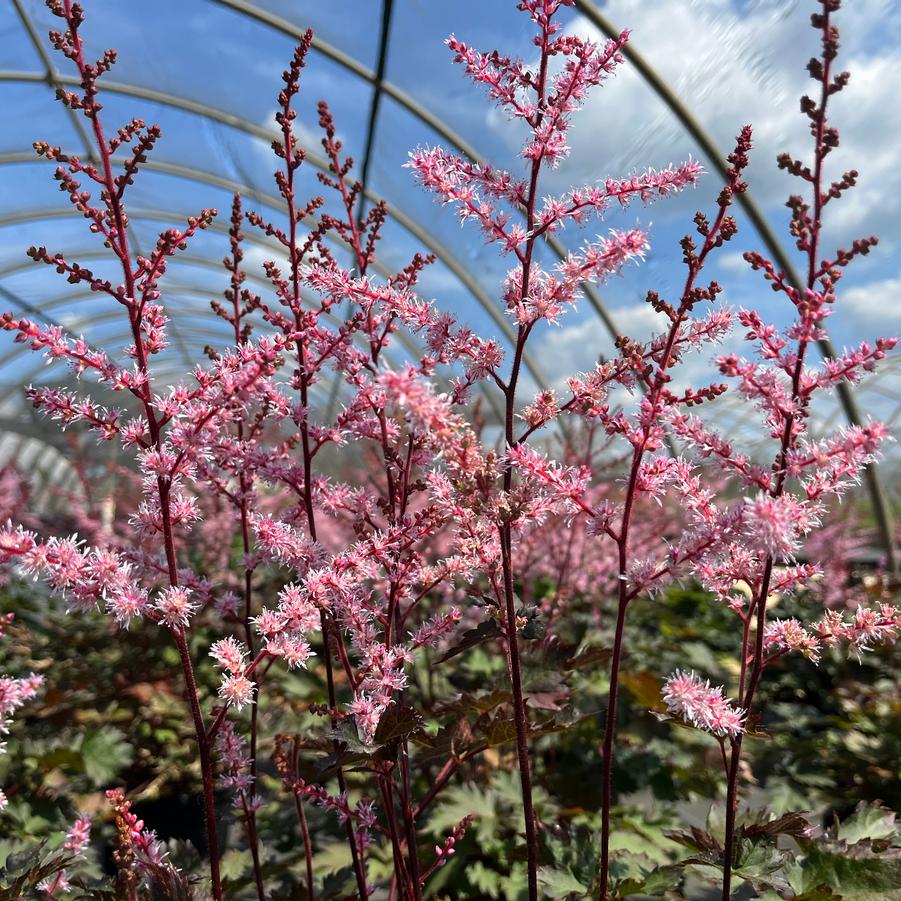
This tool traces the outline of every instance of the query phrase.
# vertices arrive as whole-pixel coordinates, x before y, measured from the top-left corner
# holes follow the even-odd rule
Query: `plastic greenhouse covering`
[[[270,144],[281,73],[302,30],[312,26],[317,39],[305,73],[299,113],[309,164],[302,169],[301,194],[317,193],[315,173],[322,164],[315,102],[326,98],[372,203],[383,197],[393,212],[379,251],[385,271],[400,269],[417,249],[434,252],[438,260],[423,276],[420,289],[481,333],[504,335],[499,288],[505,274],[503,260],[416,185],[404,162],[415,146],[444,144],[504,165],[516,151],[515,135],[452,65],[443,41],[452,31],[478,47],[527,45],[526,19],[510,15],[509,4],[471,0],[344,0],[338,4],[297,0],[156,0],[152,3],[90,0],[89,54],[114,46],[120,53],[102,99],[110,122],[138,117],[161,124],[164,136],[130,195],[132,236],[138,248],[151,246],[157,233],[204,207],[218,207],[220,220],[170,266],[164,300],[173,314],[172,339],[163,368],[174,380],[203,358],[204,345],[226,342],[226,324],[208,316],[209,303],[227,284],[220,262],[227,249],[225,230],[232,193],[239,189],[261,212],[279,209]],[[632,267],[530,343],[526,393],[613,353],[613,336],[620,332],[642,340],[655,329],[657,315],[641,300],[651,283],[664,295],[683,277],[674,249],[695,209],[709,208],[721,184],[709,146],[723,155],[739,125],[755,125],[755,148],[749,173],[751,200],[775,235],[786,235],[788,179],[773,164],[778,151],[802,147],[807,136],[794,99],[803,89],[805,74],[797,63],[816,42],[794,0],[614,0],[576,5],[565,26],[579,33],[598,33],[603,24],[632,29],[631,48],[651,63],[656,83],[629,63],[608,86],[592,95],[571,136],[572,154],[545,184],[548,191],[564,190],[604,172],[621,177],[646,164],[661,167],[692,155],[709,172],[696,188],[652,209],[611,215],[608,226],[629,226],[639,217],[653,222],[651,250],[643,266]],[[52,168],[31,151],[35,139],[83,152],[82,126],[52,98],[55,87],[71,76],[45,48],[52,17],[39,0],[0,0],[0,83],[4,123],[0,133],[0,307],[52,321],[103,346],[123,348],[129,339],[110,305],[24,257],[31,244],[64,250],[102,275],[109,265],[52,181]],[[857,0],[843,25],[843,48],[855,77],[838,102],[845,141],[837,154],[861,167],[860,184],[831,223],[830,242],[844,245],[862,233],[880,235],[882,244],[843,281],[845,301],[827,323],[837,349],[900,325],[898,247],[901,236],[901,170],[891,121],[901,86],[895,50],[901,27],[898,4],[885,0]],[[32,462],[49,482],[66,478],[66,463],[54,436],[24,403],[20,385],[59,377],[14,349],[8,335],[0,340],[0,457]],[[738,212],[741,241],[719,257],[714,271],[732,308],[766,305],[765,287],[741,260],[741,249],[765,249],[765,239],[743,208]],[[851,415],[878,417],[896,427],[901,409],[898,354],[853,389]],[[731,435],[746,431],[744,401],[727,395],[702,410]],[[273,248],[248,233],[248,261],[253,289],[266,291],[261,265]],[[882,504],[889,507],[901,456],[894,444],[881,466]],[[825,424],[849,417],[848,402],[834,396],[814,413]],[[541,251],[548,262],[584,237],[570,227]],[[699,356],[684,368],[683,378],[698,383],[711,361]],[[674,100],[710,142],[705,149],[673,104]],[[412,350],[397,344],[392,353],[398,362]]]

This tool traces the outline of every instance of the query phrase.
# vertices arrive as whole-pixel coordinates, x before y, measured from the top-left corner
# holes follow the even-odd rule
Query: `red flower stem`
[[[380,774],[378,781],[383,800],[395,862],[395,872],[406,896],[409,901],[415,898],[414,888],[407,870],[401,846],[400,835],[395,814],[393,800],[386,777]]]
[[[304,848],[307,883],[307,892],[309,901],[314,901],[314,881],[312,859],[312,847],[308,825],[303,804],[303,799],[300,792],[292,791],[294,797],[295,807],[301,830]],[[299,748],[295,745],[293,750],[291,779],[297,780],[298,760]]]
[[[828,99],[830,95],[831,69],[834,54],[824,52],[822,58],[821,88],[814,132],[814,168],[811,181],[813,196],[813,210],[810,222],[810,237],[807,242],[808,268],[806,287],[808,291],[814,291],[818,275],[819,238],[822,226],[822,214],[824,199],[822,190],[823,162],[828,149],[825,144]],[[757,618],[754,654],[751,673],[742,702],[746,714],[750,714],[763,671],[768,663],[764,651],[764,642],[766,622],[766,607],[774,563],[773,557],[768,555],[756,600]],[[742,743],[740,734],[733,742],[733,764],[730,770],[727,797],[724,871],[722,899],[728,901],[731,895],[731,882],[734,852],[734,825],[737,813],[739,767]],[[794,409],[785,414],[785,423],[780,448],[774,466],[776,481],[771,492],[774,498],[783,494],[787,477],[786,461],[794,440],[794,424],[799,414]],[[797,402],[802,416],[809,400],[809,393],[801,392],[800,383],[808,342],[802,338],[798,342],[797,356],[792,381],[792,400]],[[822,32],[824,44],[830,37],[830,4],[823,1]]]
[[[219,856],[214,795],[214,779],[211,746],[207,738],[203,717],[200,706],[190,653],[183,631],[174,632],[185,678],[189,703],[196,735],[201,767],[205,817],[210,857],[210,872],[214,901],[223,901],[219,862]]]
[[[721,243],[720,235],[731,201],[732,193],[726,194],[725,189],[719,200],[717,216],[705,235],[703,245],[697,255],[686,254],[688,272],[682,292],[679,306],[671,323],[665,346],[647,396],[652,413],[644,418],[648,424],[643,426],[641,440],[634,448],[622,518],[617,538],[619,565],[617,616],[610,670],[609,696],[602,749],[602,805],[601,809],[600,900],[609,901],[609,867],[610,811],[612,799],[612,777],[620,674],[627,608],[639,592],[628,589],[629,537],[635,508],[639,470],[651,438],[651,430],[658,417],[665,387],[669,380],[667,372],[673,361],[674,349],[682,327],[695,302],[693,298],[694,286],[710,252]],[[729,191],[734,193],[740,181],[740,169],[737,164],[730,172]]]
[[[532,794],[532,782],[528,743],[528,723],[522,685],[520,656],[516,626],[515,593],[512,557],[512,522],[505,520],[499,524],[508,665],[511,686],[518,766],[520,774],[527,856],[528,901],[538,901],[537,869],[539,856],[539,846]],[[517,445],[514,427],[516,409],[516,389],[530,327],[520,325],[509,378],[502,390],[505,401],[505,440],[509,451]],[[539,70],[535,87],[537,97],[536,112],[531,124],[537,129],[541,123],[546,97],[549,34],[547,24],[542,29]],[[525,212],[527,233],[533,232],[542,156],[538,155],[532,162]],[[533,234],[526,242],[525,251],[516,253],[522,262],[521,301],[529,296],[531,267],[536,238]],[[513,468],[508,462],[504,470],[502,491],[506,494],[511,493],[513,486]]]
[[[412,801],[408,742],[404,738],[400,744],[399,752],[402,781],[401,806],[405,829],[411,880],[413,887],[415,901],[422,901],[422,884],[423,880],[420,876],[420,868],[416,838],[416,833]]]
[[[140,396],[153,446],[160,450],[162,443],[160,430],[152,405],[148,367],[140,327],[140,309],[137,301],[135,280],[123,209],[112,171],[111,156],[95,99],[95,77],[88,77],[83,54],[83,44],[73,21],[71,0],[64,0],[64,13],[73,45],[74,57],[85,91],[85,112],[91,123],[103,172],[104,200],[116,224],[116,237],[110,244],[120,262],[127,294],[125,303],[134,340],[137,364],[141,373],[148,377]],[[213,770],[209,743],[199,702],[190,653],[182,630],[170,630],[178,649],[200,757],[212,892],[215,901],[222,901],[222,889],[219,868],[219,855],[215,811]],[[171,481],[160,476],[157,480],[165,551],[170,584],[173,588],[179,586],[169,496]]]
[[[254,872],[254,877],[258,896],[261,901],[265,901],[265,890],[263,882],[259,851],[259,846],[254,809],[252,805],[252,797],[250,803],[242,797],[242,811],[244,816],[245,828],[252,857]]]
[[[742,615],[743,625],[743,632],[741,650],[741,666],[738,697],[740,701],[744,696],[747,673],[749,642],[749,635],[751,620],[751,609],[748,614]]]

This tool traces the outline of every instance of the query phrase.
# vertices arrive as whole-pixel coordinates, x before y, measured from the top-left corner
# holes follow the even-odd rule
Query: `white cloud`
[[[805,71],[806,60],[818,50],[816,33],[809,25],[808,10],[797,0],[753,0],[740,4],[724,0],[660,0],[652,5],[640,0],[610,0],[603,12],[618,27],[632,29],[631,43],[664,78],[723,151],[729,151],[738,128],[749,122],[754,128],[754,147],[748,172],[753,197],[774,213],[788,194],[804,187],[777,169],[774,156],[786,150],[804,159],[810,156],[810,139],[806,119],[799,113],[798,97],[815,87]],[[901,90],[901,68],[890,41],[887,46],[880,40],[898,4],[892,0],[860,0],[837,18],[843,42],[838,66],[851,72],[851,84],[831,101],[832,122],[841,130],[842,146],[830,157],[828,175],[837,178],[845,168],[860,170],[858,186],[827,211],[828,240],[846,242],[862,233],[878,233],[889,247],[901,240],[901,179],[892,114]],[[648,165],[661,166],[699,152],[675,117],[627,61],[608,84],[592,93],[584,111],[574,119],[570,140],[572,154],[555,179],[554,189],[609,174],[625,174]],[[690,193],[667,203],[658,215],[682,214],[699,203]],[[604,39],[582,16],[571,23],[569,31]]]
[[[839,304],[844,315],[886,326],[892,324],[901,323],[901,274],[895,277],[871,282],[842,291],[839,289]]]
[[[744,259],[742,252],[730,252],[722,253],[716,257],[716,264],[723,270],[727,272],[745,272],[750,266]]]

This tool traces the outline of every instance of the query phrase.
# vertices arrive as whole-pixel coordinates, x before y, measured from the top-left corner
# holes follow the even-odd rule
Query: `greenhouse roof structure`
[[[443,41],[452,31],[476,47],[529,55],[527,27],[512,2],[408,0],[186,0],[135,4],[112,0],[84,0],[90,53],[116,47],[119,62],[101,84],[108,120],[123,123],[135,117],[161,124],[163,136],[130,193],[130,236],[139,249],[152,247],[158,233],[206,207],[218,207],[220,219],[172,263],[163,286],[173,339],[159,365],[173,382],[204,359],[204,346],[228,343],[227,326],[209,314],[209,301],[226,286],[227,214],[234,193],[275,220],[282,207],[272,178],[275,99],[294,46],[308,27],[314,29],[313,49],[303,76],[298,120],[307,157],[300,188],[309,197],[321,190],[315,175],[325,169],[316,103],[325,98],[364,187],[364,205],[386,200],[391,214],[379,250],[379,274],[399,271],[418,250],[436,255],[419,288],[480,333],[495,335],[509,348],[513,330],[498,298],[505,271],[503,260],[416,185],[405,163],[414,147],[441,144],[472,159],[515,168],[517,144],[510,125],[455,68]],[[707,171],[697,188],[647,209],[633,208],[588,226],[589,235],[636,222],[652,223],[652,249],[644,263],[602,288],[587,285],[579,307],[535,340],[526,360],[530,390],[559,385],[565,376],[612,354],[617,334],[644,339],[661,324],[643,298],[651,287],[665,297],[680,288],[679,237],[690,228],[694,210],[711,208],[734,134],[747,122],[755,126],[755,149],[739,214],[740,235],[712,267],[730,306],[767,308],[769,288],[742,260],[741,250],[762,250],[800,284],[797,253],[788,235],[785,197],[793,187],[774,161],[784,148],[802,154],[807,133],[795,99],[806,89],[804,64],[816,41],[803,12],[783,0],[611,0],[605,3],[578,0],[565,27],[603,37],[631,29],[625,68],[591,98],[572,128],[572,155],[553,174],[548,191],[696,157]],[[53,100],[55,91],[78,83],[45,38],[55,23],[41,0],[0,0],[0,85],[5,119],[0,138],[0,309],[60,325],[99,346],[122,350],[130,340],[109,303],[31,262],[23,251],[40,244],[103,272],[107,253],[56,188],[52,165],[36,157],[31,144],[38,139],[90,158],[90,140],[82,119]],[[820,355],[900,329],[901,171],[889,115],[901,88],[897,52],[901,16],[894,0],[861,0],[843,26],[844,55],[853,80],[833,112],[844,138],[834,166],[860,169],[859,184],[827,227],[829,244],[842,246],[875,232],[883,242],[846,279]],[[21,385],[60,378],[0,335],[1,459],[18,458],[51,482],[66,477],[66,447],[28,411]],[[877,417],[896,427],[901,419],[900,356],[855,386],[842,385],[833,402],[815,409],[816,429]],[[885,546],[891,547],[892,474],[898,472],[899,452],[890,449],[887,461],[868,472],[866,486]],[[749,428],[744,401],[727,394],[703,412],[752,450],[766,440]],[[253,290],[267,290],[261,264],[278,253],[271,243],[247,230],[247,261]],[[569,228],[541,247],[548,264],[565,256],[585,235]],[[687,362],[689,382],[714,371],[709,358]],[[416,354],[415,341],[394,347],[394,363]],[[336,257],[349,261],[345,248],[335,245]]]

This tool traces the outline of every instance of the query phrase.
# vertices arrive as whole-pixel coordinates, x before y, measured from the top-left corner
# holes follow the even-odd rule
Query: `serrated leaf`
[[[339,767],[344,770],[360,768],[370,761],[372,755],[368,753],[360,753],[345,749],[319,758],[316,762],[316,769],[320,780],[325,780],[335,776]]]
[[[355,725],[350,721],[346,720],[339,723],[333,728],[326,731],[326,736],[333,741],[336,741],[345,746],[346,751],[358,754],[367,755],[372,752],[372,748],[360,740]]]
[[[516,739],[516,726],[512,717],[502,712],[498,712],[497,714],[479,727],[479,731],[484,735],[489,747],[500,746]]]
[[[554,899],[569,899],[575,897],[581,898],[586,896],[588,892],[588,887],[578,880],[568,867],[563,869],[545,866],[538,869],[538,882],[543,890],[543,897]]]
[[[489,787],[472,784],[451,785],[442,793],[426,826],[426,830],[433,835],[442,837],[451,831],[464,817],[471,815],[475,818],[472,827],[479,841],[486,841],[494,835],[496,824],[501,813],[498,794]]]
[[[848,901],[894,901],[901,898],[901,859],[873,857],[867,858],[855,858],[826,851],[812,844],[805,846],[805,857],[793,867],[789,874],[789,882],[796,892],[801,893],[826,886],[832,889]]]
[[[898,825],[896,821],[896,814],[878,803],[868,804],[861,802],[853,814],[838,826],[837,839],[851,845],[867,840],[874,841],[893,838],[898,834]]]
[[[768,844],[752,844],[746,839],[740,839],[738,843],[734,873],[757,890],[766,889],[788,889],[788,883],[781,871],[786,859],[786,852],[782,852]]]
[[[656,868],[639,878],[629,878],[618,884],[615,888],[617,898],[623,898],[638,894],[654,896],[659,896],[669,890],[677,888],[680,883],[684,869],[683,864],[675,864]]]
[[[350,851],[347,843],[342,841],[332,841],[324,844],[314,853],[313,858],[314,873],[321,877],[337,873],[346,868],[350,867],[352,862]]]
[[[383,713],[379,721],[374,738],[376,744],[383,745],[399,740],[421,729],[423,724],[423,719],[420,713],[411,706],[404,704],[394,704]]]
[[[431,736],[424,732],[419,732],[411,734],[411,740],[422,749],[421,754],[424,759],[445,759],[451,756],[460,756],[478,745],[469,722],[462,718],[454,721],[440,729],[435,735]]]
[[[463,713],[471,713],[477,715],[488,712],[511,700],[512,696],[509,691],[502,689],[496,689],[486,692],[470,692],[461,694],[447,702],[439,705],[438,710],[441,714],[458,712]]]
[[[252,856],[250,850],[230,849],[223,854],[220,861],[220,867],[222,878],[226,880],[236,880],[249,870],[252,864]]]
[[[133,750],[127,742],[123,733],[112,727],[105,727],[100,729],[86,732],[82,739],[79,749],[83,759],[85,772],[95,785],[101,786],[112,782],[124,768],[130,764],[133,758]]]

